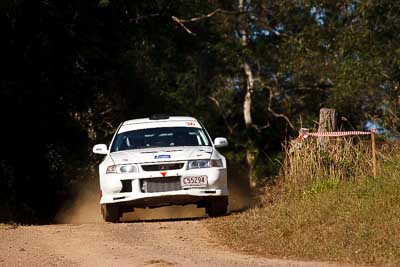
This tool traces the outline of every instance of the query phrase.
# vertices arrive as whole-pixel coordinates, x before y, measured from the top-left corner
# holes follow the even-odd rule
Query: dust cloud
[[[94,223],[98,223],[103,222],[99,202],[99,189],[98,182],[94,179],[90,179],[85,182],[75,186],[73,190],[74,192],[70,199],[66,201],[64,206],[59,211],[55,218],[55,223],[64,224],[73,224]]]
[[[250,187],[248,172],[246,168],[237,164],[228,166],[228,177],[229,199],[229,211],[233,212],[236,211],[240,211],[249,208],[253,203],[252,191]]]

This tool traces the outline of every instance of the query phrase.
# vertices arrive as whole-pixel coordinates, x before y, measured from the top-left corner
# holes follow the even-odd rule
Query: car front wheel
[[[101,206],[101,210],[104,221],[109,222],[119,222],[120,216],[119,208],[117,205],[107,204],[102,204]]]

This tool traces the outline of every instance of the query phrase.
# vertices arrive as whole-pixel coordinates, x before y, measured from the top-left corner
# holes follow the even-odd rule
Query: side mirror
[[[214,146],[217,148],[220,148],[228,146],[228,142],[226,138],[220,137],[216,137],[218,138],[215,138],[214,142]]]
[[[98,154],[107,154],[108,152],[107,145],[103,144],[96,144],[93,148],[93,153]]]

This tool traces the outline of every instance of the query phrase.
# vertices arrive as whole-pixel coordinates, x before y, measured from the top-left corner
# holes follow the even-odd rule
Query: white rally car
[[[104,143],[93,146],[93,152],[97,154],[105,154],[106,156],[99,166],[99,172],[101,195],[101,209],[104,220],[108,222],[117,222],[124,212],[130,212],[137,208],[149,208],[173,205],[197,204],[198,207],[205,207],[207,214],[211,216],[223,215],[227,212],[228,200],[227,173],[226,159],[216,149],[227,146],[228,142],[226,138],[216,138],[213,143],[208,133],[201,123],[192,117],[171,117],[164,115],[155,115],[149,118],[130,120],[121,124],[115,134],[109,148]]]

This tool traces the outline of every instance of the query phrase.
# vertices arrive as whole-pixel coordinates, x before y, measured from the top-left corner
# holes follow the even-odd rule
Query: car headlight
[[[106,172],[107,174],[112,173],[131,173],[138,172],[138,169],[136,165],[131,164],[127,165],[129,164],[125,165],[114,165],[108,166]]]
[[[192,161],[188,161],[188,169],[192,169],[205,168],[209,168],[210,166],[210,160],[190,160]]]
[[[204,168],[217,167],[221,167],[223,166],[222,161],[221,159],[213,159],[211,160],[194,160],[188,161],[188,169],[195,169]]]

